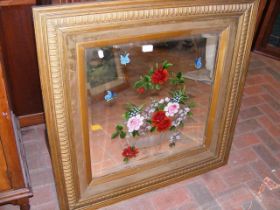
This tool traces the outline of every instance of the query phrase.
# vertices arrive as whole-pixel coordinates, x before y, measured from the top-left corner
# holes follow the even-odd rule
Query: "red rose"
[[[133,146],[129,146],[123,150],[122,155],[123,157],[127,158],[131,158],[136,157],[136,153],[137,155],[139,151],[138,150],[138,149]]]
[[[171,119],[166,116],[164,111],[158,111],[154,113],[152,117],[152,124],[155,128],[156,127],[159,132],[167,130],[169,127],[170,129],[171,123]]]
[[[137,89],[137,93],[142,94],[145,92],[145,88],[143,87],[141,87]]]
[[[155,84],[162,84],[167,81],[169,74],[167,70],[165,69],[159,69],[155,71],[152,76],[152,82]]]

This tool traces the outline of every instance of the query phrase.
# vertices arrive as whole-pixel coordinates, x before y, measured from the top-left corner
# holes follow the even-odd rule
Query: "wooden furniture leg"
[[[20,210],[30,210],[30,208],[29,199],[27,198],[23,198],[25,199],[21,199],[17,201],[17,205],[21,206],[20,207]]]

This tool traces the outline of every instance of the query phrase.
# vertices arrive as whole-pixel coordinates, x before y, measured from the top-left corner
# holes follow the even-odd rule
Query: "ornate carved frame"
[[[91,3],[33,8],[41,80],[46,118],[53,165],[58,195],[61,209],[89,209],[101,207],[178,181],[193,176],[197,175],[226,164],[229,153],[240,104],[241,95],[243,89],[256,19],[259,0],[236,0],[232,1],[220,0],[210,0],[206,2],[201,0],[169,0],[165,1],[157,0],[127,0],[98,3]],[[80,60],[77,56],[79,49],[79,45],[90,40],[97,42],[108,42],[112,37],[111,33],[121,42],[127,39],[141,40],[165,37],[196,34],[211,31],[220,33],[215,79],[212,90],[210,109],[206,128],[204,144],[200,147],[167,158],[162,161],[169,169],[156,161],[140,167],[137,171],[131,169],[123,172],[118,175],[110,176],[100,179],[92,179],[91,176],[88,143],[88,127],[84,118],[85,98],[85,83],[77,64]],[[168,29],[152,30],[159,25]]]

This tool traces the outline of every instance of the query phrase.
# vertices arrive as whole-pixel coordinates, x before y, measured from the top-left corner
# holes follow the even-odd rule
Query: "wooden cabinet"
[[[41,92],[38,69],[35,43],[32,10],[32,6],[36,5],[36,0],[14,0],[4,1],[0,0],[0,39],[3,51],[3,57],[7,82],[10,90],[11,104],[15,115],[19,117],[20,123],[24,126],[41,123],[43,122],[43,108],[41,96]]]
[[[1,139],[0,137],[0,166],[1,164],[0,173],[0,190],[1,192],[3,191],[8,190],[12,187],[10,187],[10,183],[8,175],[7,163],[6,162],[4,153]]]
[[[23,145],[22,143],[17,120],[10,108],[7,92],[6,82],[5,79],[3,61],[1,51],[1,44],[0,46],[0,205],[10,203],[20,205],[21,210],[29,209],[29,204],[28,197],[32,196],[27,167]]]
[[[10,89],[11,105],[15,114],[19,118],[20,124],[23,127],[45,122],[44,121],[44,114],[40,84],[35,42],[32,12],[32,6],[36,5],[55,4],[78,2],[83,0],[4,0],[0,0],[0,39],[2,43],[4,64],[6,73],[7,84]]]
[[[260,15],[260,22],[259,27],[255,36],[255,43],[254,48],[255,52],[266,56],[272,57],[272,58],[280,60],[280,1],[278,0],[267,0],[264,4],[264,11],[262,15],[261,17]]]

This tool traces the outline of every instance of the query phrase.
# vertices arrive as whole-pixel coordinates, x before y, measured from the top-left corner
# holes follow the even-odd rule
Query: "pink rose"
[[[180,107],[178,103],[174,102],[173,104],[173,102],[169,102],[165,108],[164,109],[165,113],[166,111],[166,116],[168,116],[172,117],[179,111],[179,107]]]
[[[144,122],[144,117],[143,117],[138,114],[139,115],[134,116],[130,118],[129,119],[127,123],[128,131],[129,132],[138,131],[143,124]]]

